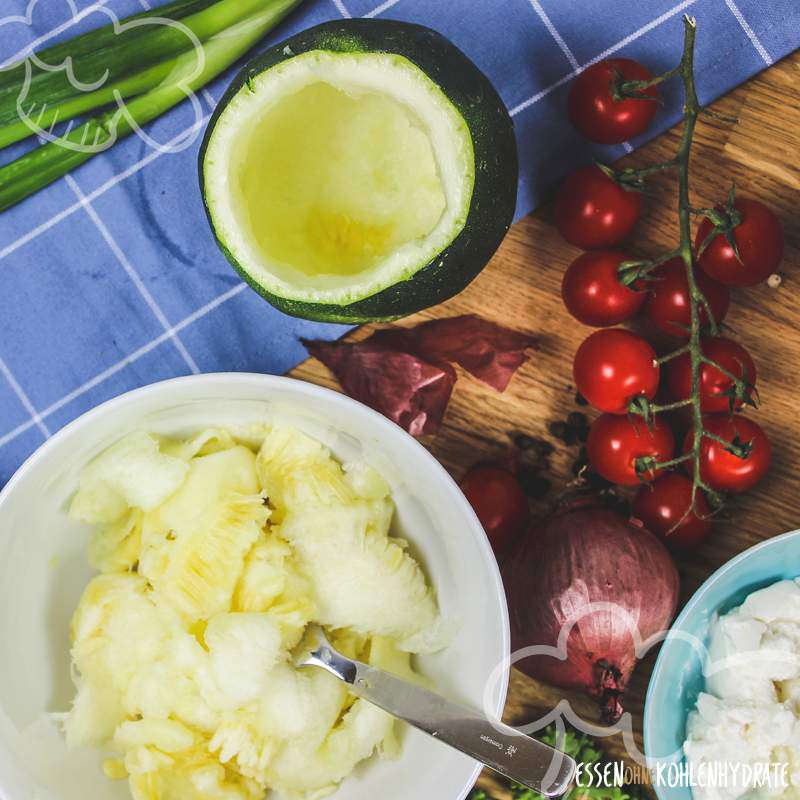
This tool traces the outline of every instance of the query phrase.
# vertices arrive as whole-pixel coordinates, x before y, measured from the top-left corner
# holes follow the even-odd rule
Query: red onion
[[[615,723],[623,712],[621,700],[637,658],[635,644],[667,629],[676,611],[679,581],[676,568],[665,546],[650,531],[635,527],[618,512],[586,500],[579,508],[575,503],[551,516],[537,529],[530,531],[503,567],[511,618],[513,651],[533,645],[557,646],[562,629],[570,631],[566,640],[566,657],[536,653],[515,663],[526,674],[558,687],[582,690],[599,701],[604,722]]]

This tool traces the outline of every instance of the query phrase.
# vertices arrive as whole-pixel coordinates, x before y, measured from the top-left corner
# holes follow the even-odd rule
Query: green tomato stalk
[[[637,460],[637,472],[643,475],[655,470],[665,470],[692,462],[692,501],[683,518],[676,522],[675,528],[692,512],[697,513],[697,497],[699,492],[705,492],[714,507],[720,508],[724,499],[702,480],[700,469],[701,447],[704,437],[719,443],[729,452],[740,458],[748,458],[752,443],[725,440],[704,428],[700,389],[701,370],[705,364],[716,369],[733,381],[732,407],[738,401],[751,403],[752,386],[706,356],[701,349],[701,308],[705,313],[711,335],[717,335],[718,327],[709,304],[697,284],[694,268],[694,255],[691,233],[691,215],[703,215],[710,210],[695,208],[690,203],[689,182],[691,148],[697,120],[701,113],[719,116],[701,107],[696,92],[694,70],[694,52],[696,33],[696,19],[684,15],[684,45],[681,61],[676,67],[650,81],[631,81],[623,83],[619,90],[624,96],[679,75],[684,85],[684,121],[680,145],[673,159],[639,169],[625,169],[616,174],[616,178],[628,183],[641,182],[649,175],[665,169],[676,169],[678,174],[678,209],[680,240],[677,247],[653,259],[623,262],[619,267],[621,283],[631,285],[640,280],[647,280],[657,267],[676,256],[681,258],[685,264],[690,303],[690,327],[688,344],[656,360],[659,366],[683,354],[689,353],[691,373],[691,392],[689,398],[668,404],[655,404],[643,397],[634,398],[628,409],[629,414],[640,416],[649,423],[656,414],[688,407],[692,414],[693,429],[691,446],[686,453],[667,461],[646,457]]]

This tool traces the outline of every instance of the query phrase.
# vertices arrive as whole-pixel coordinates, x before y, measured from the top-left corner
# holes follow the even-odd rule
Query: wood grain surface
[[[712,571],[739,552],[768,537],[800,527],[797,472],[800,467],[800,325],[798,251],[800,240],[800,53],[795,53],[713,104],[713,110],[738,118],[736,124],[701,118],[693,152],[691,183],[694,205],[707,206],[725,198],[731,179],[736,179],[739,193],[763,200],[780,215],[788,241],[783,265],[784,283],[774,291],[765,285],[736,291],[726,323],[728,334],[744,343],[756,361],[761,408],[753,414],[770,436],[774,449],[770,474],[758,488],[730,504],[703,548],[679,560],[682,604]],[[560,284],[564,269],[580,252],[562,241],[552,223],[552,202],[547,203],[512,227],[502,247],[482,274],[460,296],[399,324],[472,312],[537,335],[541,348],[518,373],[505,393],[499,394],[461,373],[440,434],[423,441],[457,480],[475,462],[504,453],[512,430],[549,438],[547,424],[576,409],[571,373],[572,354],[590,330],[574,321],[561,305]],[[678,237],[674,177],[666,172],[653,179],[646,213],[627,247],[633,255],[650,256],[672,247]],[[513,670],[505,720],[519,724],[535,718],[565,695],[586,719],[597,719],[592,703],[582,697],[545,686]],[[554,486],[548,497],[532,505],[534,515],[543,515],[556,492],[570,479],[578,448],[557,444],[548,472]],[[636,667],[625,706],[633,714],[639,747],[644,696],[655,653]],[[620,163],[638,166],[668,158],[678,146],[678,128],[668,131]],[[339,388],[329,372],[320,363],[310,359],[289,374],[312,382]],[[606,751],[613,757],[626,757],[620,735],[605,740]],[[486,774],[480,782],[499,800],[509,795]],[[355,340],[368,336],[371,325],[352,333]]]

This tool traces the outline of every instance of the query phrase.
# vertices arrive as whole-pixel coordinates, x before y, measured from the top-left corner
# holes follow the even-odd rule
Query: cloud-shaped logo
[[[150,147],[161,152],[172,153],[181,151],[192,145],[199,133],[204,115],[200,101],[192,89],[192,83],[204,72],[206,57],[202,43],[193,31],[180,21],[158,16],[146,16],[121,22],[114,12],[97,3],[81,11],[73,0],[65,0],[68,19],[43,36],[33,38],[23,49],[0,61],[0,72],[23,67],[24,74],[16,103],[18,117],[32,133],[41,139],[72,151],[87,153],[103,152],[113,146],[120,137],[120,129],[130,129]],[[111,24],[115,35],[121,35],[138,28],[153,27],[171,28],[187,38],[187,46],[174,61],[174,66],[160,85],[182,92],[191,103],[196,122],[189,130],[193,133],[166,144],[159,143],[144,131],[128,107],[126,100],[118,89],[110,83],[109,70],[93,81],[83,82],[77,76],[72,56],[67,56],[59,63],[46,63],[36,52],[57,36],[73,29],[91,14],[103,15],[105,25]],[[70,121],[65,131],[55,133],[60,121],[57,108],[51,120],[48,111],[48,103],[35,100],[31,96],[34,75],[42,71],[52,73],[63,72],[76,93],[89,94],[110,88],[107,104],[113,107],[104,113],[102,125],[95,127],[93,136],[89,139],[90,128],[85,128],[83,138],[71,136],[75,123]],[[0,29],[14,25],[21,25],[33,30],[34,16],[42,0],[29,0],[25,13],[0,17]]]
[[[659,632],[645,639],[641,637],[636,621],[628,609],[613,603],[598,602],[589,604],[579,612],[566,620],[560,631],[556,645],[533,645],[519,649],[498,664],[489,677],[484,691],[483,708],[487,718],[492,719],[491,709],[494,697],[504,675],[519,661],[534,656],[566,661],[568,640],[573,629],[584,617],[600,614],[615,617],[615,626],[624,625],[629,633],[637,659],[643,658],[651,648],[666,640],[672,642],[680,641],[688,645],[703,666],[703,674],[707,680],[728,670],[733,674],[741,674],[743,670],[756,675],[761,667],[775,669],[776,664],[784,665],[789,671],[800,672],[800,655],[781,649],[763,647],[756,651],[736,652],[726,656],[710,658],[705,642],[692,634],[676,629]],[[683,756],[683,747],[678,748],[673,754],[649,760],[640,750],[635,740],[633,729],[633,717],[626,711],[614,725],[600,725],[582,718],[573,708],[569,700],[563,697],[556,706],[540,717],[516,729],[519,733],[531,735],[554,723],[558,736],[563,736],[566,722],[576,729],[594,738],[603,738],[621,733],[626,750],[631,759],[643,767],[651,768],[659,762],[680,761]]]

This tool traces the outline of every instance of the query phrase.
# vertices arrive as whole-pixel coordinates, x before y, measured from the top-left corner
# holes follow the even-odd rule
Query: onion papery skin
[[[558,511],[525,536],[504,566],[504,577],[511,618],[512,652],[528,646],[557,646],[562,629],[571,624],[566,646],[566,660],[547,654],[530,655],[514,664],[526,674],[557,687],[583,690],[600,702],[603,722],[615,723],[622,714],[621,699],[636,661],[635,633],[641,641],[668,629],[676,610],[679,587],[678,572],[665,546],[648,530],[633,525],[617,511],[607,508],[582,505]],[[593,604],[609,604],[604,608],[589,608]],[[614,612],[617,607],[628,614]]]

